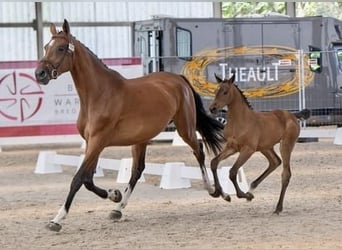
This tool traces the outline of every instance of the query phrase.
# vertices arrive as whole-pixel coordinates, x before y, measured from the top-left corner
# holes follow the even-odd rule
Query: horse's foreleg
[[[249,201],[253,199],[254,198],[253,194],[248,192],[246,193],[243,192],[240,188],[237,182],[237,174],[239,169],[250,157],[255,151],[256,150],[253,150],[248,147],[244,147],[240,152],[240,153],[237,159],[230,170],[229,175],[229,177],[233,184],[235,188],[237,197],[240,198],[245,198]]]
[[[128,184],[124,191],[122,198],[123,199],[117,200],[118,196],[122,196],[119,190],[109,191],[109,195],[108,198],[115,202],[119,202],[116,208],[112,212],[111,211],[110,218],[114,220],[118,220],[122,217],[122,213],[121,210],[124,209],[128,202],[128,200],[137,182],[140,178],[145,168],[145,158],[147,143],[132,146],[132,156],[133,160],[132,171],[130,179]]]
[[[62,227],[59,222],[66,217],[68,213],[74,197],[82,185],[85,184],[85,186],[88,190],[92,191],[96,194],[103,198],[108,198],[108,192],[95,186],[93,182],[93,174],[94,174],[99,155],[103,148],[99,147],[99,145],[94,145],[96,150],[89,146],[89,140],[88,142],[86,151],[86,155],[83,162],[74,177],[70,185],[70,189],[67,198],[65,202],[58,212],[54,219],[47,225],[47,228],[53,231],[60,231]]]
[[[59,210],[56,216],[48,223],[47,228],[51,230],[52,231],[60,231],[62,227],[59,222],[66,217],[69,211],[72,202],[75,195],[82,185],[83,184],[84,168],[84,164],[82,164],[82,165],[73,178],[72,182],[71,183],[69,192],[67,198],[65,202]]]
[[[237,152],[232,148],[227,145],[229,144],[227,144],[223,150],[214,158],[212,159],[211,164],[211,169],[213,176],[214,180],[214,184],[215,188],[214,192],[210,194],[210,195],[214,197],[218,197],[220,194],[222,197],[222,198],[228,201],[230,201],[231,200],[229,195],[224,193],[220,184],[217,173],[217,168],[220,162],[228,157],[232,155]]]

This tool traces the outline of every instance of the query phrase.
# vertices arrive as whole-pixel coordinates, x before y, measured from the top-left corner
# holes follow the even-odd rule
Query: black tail
[[[200,96],[192,87],[188,80],[183,76],[182,76],[192,89],[195,100],[196,108],[196,118],[197,116],[196,122],[197,126],[196,128],[202,137],[202,139],[208,151],[211,150],[216,156],[222,149],[222,144],[225,140],[222,132],[223,132],[224,125],[222,123],[208,115],[204,107]]]
[[[296,117],[296,118],[304,120],[308,119],[311,115],[311,111],[308,109],[304,109],[300,111],[299,112],[293,113]]]

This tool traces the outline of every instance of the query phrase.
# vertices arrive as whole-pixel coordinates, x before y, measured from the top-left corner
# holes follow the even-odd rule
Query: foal
[[[214,177],[215,191],[212,195],[215,197],[221,196],[226,200],[230,201],[229,195],[223,193],[217,175],[217,169],[219,162],[236,153],[239,152],[239,156],[230,170],[229,177],[233,184],[236,190],[237,197],[251,200],[254,198],[252,191],[272,172],[283,162],[282,181],[281,193],[275,211],[278,215],[283,209],[283,202],[285,193],[291,177],[290,162],[291,154],[300,133],[300,127],[297,119],[307,119],[310,115],[310,110],[303,110],[294,114],[284,110],[275,110],[268,112],[260,112],[254,111],[241,91],[234,83],[235,76],[233,75],[229,80],[222,80],[216,76],[217,80],[220,84],[214,99],[209,108],[212,113],[216,112],[224,106],[228,106],[227,118],[228,122],[225,126],[224,131],[224,135],[226,139],[226,143],[223,149],[211,162],[211,168]],[[249,192],[245,193],[239,188],[236,178],[238,170],[256,151],[260,151],[267,159],[269,163],[268,168],[255,180],[251,183]],[[276,143],[280,143],[280,152],[281,158],[275,153],[274,146]]]

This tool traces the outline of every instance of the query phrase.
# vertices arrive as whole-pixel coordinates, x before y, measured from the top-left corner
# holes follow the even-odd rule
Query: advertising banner
[[[79,110],[79,99],[70,73],[63,74],[55,80],[51,80],[48,85],[41,85],[36,82],[34,72],[37,62],[35,61],[22,61],[18,62],[0,62],[0,137],[32,136],[45,135],[59,135],[78,134],[76,127],[76,122]],[[103,59],[103,62],[111,68],[117,71],[127,78],[131,78],[143,76],[140,58],[114,58],[112,59]]]

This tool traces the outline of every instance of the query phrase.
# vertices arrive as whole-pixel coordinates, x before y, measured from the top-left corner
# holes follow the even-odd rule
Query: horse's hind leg
[[[195,122],[190,120],[187,116],[181,116],[183,117],[177,119],[175,116],[174,121],[174,122],[178,132],[182,139],[190,146],[193,151],[193,153],[197,160],[199,164],[203,181],[204,183],[204,187],[208,192],[210,194],[214,192],[212,189],[208,175],[205,165],[205,156],[203,148],[203,143],[199,141],[198,141],[195,128]]]
[[[274,150],[273,148],[270,149],[261,151],[261,152],[267,159],[269,163],[269,165],[265,171],[256,179],[251,183],[249,191],[251,193],[267,176],[271,173],[281,164],[281,160]]]
[[[147,143],[143,143],[141,144],[135,145],[131,147],[133,162],[132,167],[132,171],[130,179],[128,185],[125,189],[123,194],[122,199],[114,210],[110,213],[110,218],[114,220],[118,220],[122,217],[122,213],[121,210],[126,206],[129,198],[137,182],[141,176],[143,171],[145,168],[145,157],[146,153]],[[109,195],[109,199],[110,199],[115,202],[117,202],[117,197],[119,192],[120,197],[122,195],[121,194],[119,190],[115,190],[115,191],[110,190]]]
[[[295,144],[295,141],[282,140],[280,144],[280,152],[283,162],[283,170],[281,175],[282,179],[282,185],[279,199],[275,210],[274,213],[279,214],[283,209],[283,201],[291,176],[290,162],[291,154]]]

